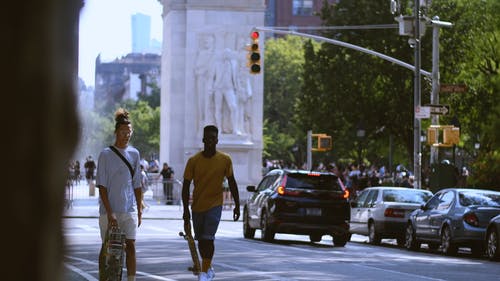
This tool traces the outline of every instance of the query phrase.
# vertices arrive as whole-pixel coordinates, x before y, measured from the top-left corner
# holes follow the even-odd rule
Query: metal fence
[[[144,194],[144,198],[147,200],[155,200],[158,204],[181,205],[181,196],[182,182],[176,179],[170,180],[163,180],[160,174],[148,173],[147,190]],[[90,184],[84,179],[76,180],[69,178],[66,183],[65,188],[65,207],[70,208],[72,207],[74,200],[98,198],[99,194],[98,190],[95,186],[95,180]],[[167,197],[167,193],[169,186],[171,191],[171,196]]]

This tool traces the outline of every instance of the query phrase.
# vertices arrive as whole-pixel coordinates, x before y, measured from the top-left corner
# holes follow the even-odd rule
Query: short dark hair
[[[204,135],[205,135],[209,132],[215,132],[218,136],[218,128],[216,126],[212,125],[208,125],[204,127]]]

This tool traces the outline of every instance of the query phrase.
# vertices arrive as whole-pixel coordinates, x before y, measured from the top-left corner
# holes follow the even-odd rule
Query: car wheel
[[[262,226],[261,231],[261,239],[264,241],[268,242],[272,242],[274,239],[275,234],[270,225],[269,226],[269,221],[268,216],[265,210],[263,210],[262,219],[262,223],[261,221]]]
[[[375,228],[375,224],[374,222],[370,222],[368,227],[369,229],[368,228],[369,243],[375,245],[379,245],[381,241],[381,239],[380,235],[376,232]]]
[[[445,226],[442,231],[441,236],[441,246],[442,252],[446,255],[456,255],[456,254],[458,250],[457,246],[452,242],[451,231],[449,227]]]
[[[406,249],[415,251],[420,249],[420,245],[421,245],[419,241],[418,242],[415,235],[415,231],[411,223],[410,222],[407,226],[405,233],[405,243],[404,245]]]
[[[499,241],[499,237],[498,232],[494,229],[490,229],[487,233],[486,253],[489,259],[492,260],[497,260],[500,258]]]
[[[244,238],[251,239],[253,239],[255,234],[255,229],[250,227],[249,222],[249,215],[247,210],[245,208],[243,216],[243,230]]]
[[[344,247],[349,239],[349,235],[334,235],[332,236],[333,244],[336,247]]]
[[[322,239],[322,235],[318,234],[310,234],[309,237],[311,242],[320,242]]]

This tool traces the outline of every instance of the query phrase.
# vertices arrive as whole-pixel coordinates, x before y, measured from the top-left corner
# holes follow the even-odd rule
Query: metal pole
[[[310,171],[312,170],[312,130],[308,130],[307,133],[307,170]]]
[[[431,104],[439,104],[439,89],[440,85],[439,62],[439,26],[436,24],[432,24],[433,28],[432,47],[432,85]],[[430,164],[432,165],[439,162],[438,157],[438,147],[430,146]],[[439,115],[431,115],[431,125],[439,125]],[[435,21],[440,19],[438,17],[434,17]]]
[[[421,95],[421,84],[420,86],[421,78],[421,61],[420,54],[421,56],[420,27],[420,0],[414,0],[414,10],[415,24],[414,28],[415,46],[414,57],[415,61],[414,82],[414,112],[417,107],[420,107],[421,101],[420,99]],[[414,188],[421,189],[421,146],[420,142],[421,124],[420,119],[414,117],[414,166]]]

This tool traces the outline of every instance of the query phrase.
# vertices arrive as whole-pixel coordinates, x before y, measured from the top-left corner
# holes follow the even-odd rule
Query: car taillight
[[[475,213],[467,213],[463,215],[463,220],[467,223],[472,226],[478,226],[479,224],[479,222],[477,216],[476,217]]]
[[[405,214],[405,210],[402,209],[388,208],[384,211],[384,216],[387,217],[393,217],[404,218]]]
[[[279,186],[277,190],[277,193],[280,195],[295,196],[300,195],[300,192],[298,191],[294,191],[288,190],[283,186]]]
[[[348,199],[350,194],[348,190],[346,189],[345,189],[343,195],[343,197],[344,199]]]
[[[285,187],[283,186],[279,186],[277,190],[277,193],[280,195],[284,195],[285,193]]]

